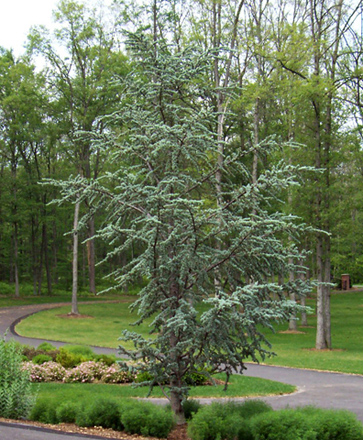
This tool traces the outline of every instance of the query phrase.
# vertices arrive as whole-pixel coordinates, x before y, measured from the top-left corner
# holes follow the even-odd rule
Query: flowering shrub
[[[92,361],[87,361],[89,362],[84,362],[74,368],[67,370],[63,381],[67,383],[75,382],[90,383],[100,380],[104,373],[107,367],[106,368],[105,364]]]
[[[31,362],[27,362],[23,363],[22,369],[30,372],[30,382],[42,382],[63,381],[66,374],[66,369],[59,364],[55,362],[51,361],[52,362],[47,362],[40,365],[35,364]]]
[[[91,383],[95,382],[121,384],[122,383],[133,383],[137,378],[135,374],[129,372],[121,371],[118,365],[114,364],[109,367],[102,362],[88,361],[81,364],[73,368],[67,369],[58,363],[50,361],[39,365],[29,362],[23,362],[22,369],[27,370],[30,374],[30,382],[44,382],[61,381],[67,383],[77,382],[86,383]]]
[[[107,368],[102,377],[101,380],[104,383],[130,383],[135,381],[136,376],[133,374],[129,372],[121,371],[117,364],[115,364]]]

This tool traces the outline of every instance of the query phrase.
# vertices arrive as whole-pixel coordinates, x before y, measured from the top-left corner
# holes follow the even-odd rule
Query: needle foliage
[[[279,285],[265,280],[273,274],[286,274],[291,270],[303,270],[295,264],[300,256],[294,241],[305,229],[293,217],[271,209],[269,203],[295,182],[295,168],[281,163],[262,174],[253,184],[245,160],[254,151],[229,148],[224,141],[224,152],[221,158],[221,142],[217,135],[218,114],[215,109],[215,92],[207,80],[211,61],[216,54],[189,47],[181,51],[161,43],[157,44],[140,32],[129,36],[128,47],[134,61],[134,69],[125,81],[119,84],[122,101],[119,110],[103,120],[106,127],[103,137],[95,136],[94,145],[112,157],[115,171],[95,180],[88,181],[80,177],[60,183],[65,198],[78,197],[92,202],[95,210],[100,209],[107,214],[107,221],[97,234],[111,246],[106,260],[133,249],[133,257],[124,265],[111,274],[121,288],[141,278],[147,283],[132,307],[138,311],[139,323],[153,315],[150,331],[158,335],[152,339],[144,338],[136,332],[124,331],[121,341],[133,341],[136,350],[127,350],[121,346],[121,352],[140,362],[138,368],[150,372],[151,386],[160,385],[170,399],[173,410],[182,419],[182,401],[187,397],[189,386],[185,382],[186,374],[226,372],[228,377],[234,371],[243,369],[245,359],[256,360],[256,352],[265,357],[265,338],[256,326],[272,327],[273,321],[288,319],[294,306],[285,296],[292,291],[303,294],[306,288],[300,280]],[[279,147],[272,138],[257,146],[265,155]],[[196,305],[204,302],[201,312],[197,312]],[[217,170],[223,179],[217,182]]]

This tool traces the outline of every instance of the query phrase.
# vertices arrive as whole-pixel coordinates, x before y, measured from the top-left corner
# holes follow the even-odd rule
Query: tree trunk
[[[78,300],[77,296],[78,292],[78,233],[77,228],[78,230],[79,215],[80,203],[77,201],[75,205],[74,219],[73,234],[73,256],[72,279],[72,305],[71,314],[79,314],[78,307]]]
[[[87,254],[88,260],[89,282],[89,289],[90,293],[96,294],[95,267],[95,242],[94,238],[95,232],[95,223],[94,216],[92,216],[88,223],[88,236],[89,240],[87,242]]]

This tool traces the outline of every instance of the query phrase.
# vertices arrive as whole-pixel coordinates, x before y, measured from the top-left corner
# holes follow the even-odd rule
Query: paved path
[[[326,408],[345,409],[353,411],[363,423],[363,376],[322,372],[298,369],[248,364],[247,370],[243,373],[247,376],[257,377],[284,382],[298,387],[298,391],[292,395],[274,396],[263,398],[276,409],[291,406],[313,405]],[[44,309],[56,307],[61,304],[11,307],[0,309],[0,334],[4,334],[6,329],[10,329],[6,338],[13,338],[21,342],[36,346],[43,341],[39,339],[25,338],[17,335],[14,329],[14,324],[23,318]],[[37,431],[6,425],[0,424],[0,439],[25,440],[63,440],[70,439],[69,435],[64,435],[60,433],[48,434],[43,435],[42,431]],[[115,350],[93,347],[96,352],[115,353]],[[70,438],[89,439],[96,438],[91,436],[74,436]],[[64,344],[59,341],[50,341],[53,345],[60,346]],[[200,399],[205,403],[209,403],[212,399]]]

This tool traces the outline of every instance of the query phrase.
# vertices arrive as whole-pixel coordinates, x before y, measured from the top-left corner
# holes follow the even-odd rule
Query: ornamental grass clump
[[[31,389],[30,373],[22,368],[22,355],[20,350],[14,341],[6,342],[3,336],[0,340],[0,417],[16,419],[26,418],[31,410],[35,402],[35,397]]]

